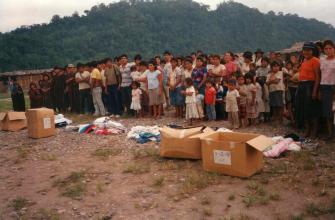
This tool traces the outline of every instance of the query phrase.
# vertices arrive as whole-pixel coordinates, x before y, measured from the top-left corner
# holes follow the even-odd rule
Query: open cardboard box
[[[8,131],[18,131],[27,127],[27,120],[25,114],[25,112],[1,112],[0,115],[0,126],[1,130]]]
[[[227,132],[216,132],[201,138],[202,146],[202,153],[203,167],[206,171],[210,171],[240,177],[250,177],[263,167],[263,151],[274,143],[272,139],[258,134]]]
[[[32,138],[42,138],[51,136],[55,135],[55,122],[54,124],[55,119],[54,115],[54,111],[53,109],[43,108],[38,108],[36,109],[28,109],[26,113],[26,114],[28,121],[28,136]]]
[[[159,130],[161,134],[160,155],[162,157],[180,158],[191,159],[201,159],[202,156],[201,151],[201,142],[200,138],[215,132],[211,128],[205,127],[201,127],[181,129],[174,129],[166,126]]]

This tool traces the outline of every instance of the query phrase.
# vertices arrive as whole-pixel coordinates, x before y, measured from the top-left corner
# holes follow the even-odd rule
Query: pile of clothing
[[[288,151],[300,151],[301,149],[300,143],[299,141],[295,141],[292,137],[287,137],[277,136],[272,138],[274,144],[270,147],[263,153],[265,157],[275,158],[280,156],[283,152]]]
[[[146,143],[152,141],[160,142],[160,136],[159,127],[157,126],[134,126],[136,127],[132,127],[130,131],[128,132],[127,137],[129,139],[133,139],[137,141],[137,143],[142,143],[140,144]]]
[[[73,123],[72,122],[70,119],[65,118],[63,114],[57,114],[59,115],[55,115],[55,121],[54,119],[55,127],[58,128],[64,127]]]

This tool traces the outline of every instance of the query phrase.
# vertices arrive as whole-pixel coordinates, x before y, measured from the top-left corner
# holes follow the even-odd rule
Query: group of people
[[[38,82],[31,82],[29,93],[32,109],[43,106],[55,109],[59,112],[72,112],[97,116],[111,115],[113,117],[119,117],[124,114],[136,117],[142,117],[146,115],[158,119],[163,115],[165,110],[173,108],[175,112],[175,117],[186,118],[190,124],[197,120],[228,120],[232,128],[236,129],[247,126],[270,121],[281,123],[284,117],[290,120],[294,126],[305,129],[307,137],[316,138],[320,130],[320,120],[324,121],[327,138],[331,138],[333,133],[333,100],[335,81],[335,45],[330,39],[323,42],[306,42],[300,53],[289,54],[284,57],[281,53],[270,52],[268,58],[260,48],[254,52],[247,51],[240,55],[227,52],[223,56],[215,54],[206,56],[201,50],[184,57],[174,56],[168,51],[164,52],[163,57],[157,56],[153,58],[148,62],[144,61],[140,55],[135,56],[133,62],[129,62],[126,54],[122,55],[113,59],[109,58],[84,64],[79,63],[75,66],[70,64],[63,68],[55,67],[51,73],[43,75],[43,79]]]

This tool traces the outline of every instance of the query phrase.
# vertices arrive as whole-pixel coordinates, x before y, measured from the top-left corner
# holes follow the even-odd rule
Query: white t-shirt
[[[235,89],[232,91],[227,90],[229,91],[227,91],[226,100],[226,112],[238,112],[238,107],[237,98],[240,97],[239,92]]]
[[[282,71],[278,71],[277,73],[273,75],[274,74],[270,73],[268,74],[266,82],[271,81],[269,80],[273,77],[277,79],[280,79],[280,82],[276,84],[273,83],[269,85],[269,92],[279,91],[281,91],[279,90],[284,91],[285,89],[283,81],[283,73]]]
[[[188,93],[191,92],[193,93],[192,96],[186,95],[185,102],[186,104],[191,103],[196,103],[196,97],[195,90],[193,86],[186,88],[186,92]]]
[[[131,76],[133,80],[134,81],[138,80],[140,78],[141,74],[140,72],[136,71],[132,72],[131,71]]]
[[[177,80],[177,77],[181,77],[182,75],[181,69],[178,67],[176,67],[173,71],[172,67],[169,71],[168,75],[169,81],[169,85],[179,87],[181,86],[181,84],[180,82],[177,86],[176,84]]]
[[[90,73],[87,71],[82,72],[84,73],[76,73],[75,78],[81,79],[81,80],[86,78],[89,77],[90,77]],[[87,82],[80,82],[79,85],[79,90],[87,89],[90,88],[90,84]]]
[[[320,60],[321,77],[321,81],[320,84],[323,85],[335,85],[335,59],[332,59],[330,60],[325,57],[321,57]]]

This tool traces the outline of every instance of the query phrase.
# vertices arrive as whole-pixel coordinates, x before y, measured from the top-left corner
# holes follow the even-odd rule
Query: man
[[[105,92],[108,96],[108,110],[112,117],[114,116],[118,118],[119,116],[120,118],[121,110],[119,95],[119,92],[121,80],[121,75],[118,66],[114,64],[112,59],[111,58],[107,58],[105,62],[106,66],[105,72],[106,84]]]
[[[91,101],[90,86],[89,81],[90,83],[90,73],[87,71],[85,71],[85,65],[80,63],[77,64],[77,69],[78,71],[75,76],[75,80],[79,87],[79,93],[80,113],[83,114],[87,113],[86,114],[90,112]]]
[[[67,101],[67,106],[69,111],[79,113],[79,101],[77,97],[79,96],[79,91],[78,84],[76,84],[75,78],[75,74],[76,70],[74,65],[69,63],[66,69],[66,87]]]
[[[58,110],[58,113],[63,113],[66,111],[65,98],[65,89],[66,91],[65,77],[64,70],[63,69],[59,67],[55,67],[54,70],[55,76],[54,74],[53,83],[53,87],[52,93],[54,97],[54,107],[57,112]]]
[[[100,62],[91,62],[90,65],[91,69],[92,67],[91,78],[91,88],[93,100],[93,102],[95,110],[94,116],[98,116],[102,115],[103,116],[106,114],[104,105],[102,99],[102,90],[103,86],[102,81],[102,76],[100,71],[102,70],[102,63]]]
[[[132,82],[131,72],[130,68],[132,65],[128,63],[128,58],[126,54],[120,56],[120,64],[119,68],[121,75],[121,80],[120,87],[122,103],[122,111],[123,111],[129,115],[130,114],[131,114],[130,106],[131,104],[131,86],[130,86]]]

